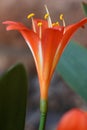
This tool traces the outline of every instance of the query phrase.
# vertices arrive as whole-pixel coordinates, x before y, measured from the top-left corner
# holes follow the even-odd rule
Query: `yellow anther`
[[[57,20],[56,25],[59,25],[59,22]]]
[[[60,14],[60,20],[64,20],[63,15],[64,14]]]
[[[58,26],[59,24],[59,22],[56,22],[51,25],[53,26]]]
[[[47,12],[44,17],[44,19],[46,19],[50,16],[49,15]]]
[[[65,21],[63,15],[64,14],[60,14],[60,20],[64,21],[63,22],[63,26],[65,26]]]
[[[36,29],[35,24],[33,18],[33,16],[36,14],[32,13],[28,15],[27,18],[30,19],[31,17],[32,23],[32,27],[34,32],[36,32]]]
[[[33,13],[30,14],[26,17],[29,19],[33,17],[34,16],[36,15]]]
[[[52,22],[52,26],[55,26],[57,24],[53,23]]]
[[[42,26],[42,22],[38,22],[37,26],[38,24],[38,26]]]

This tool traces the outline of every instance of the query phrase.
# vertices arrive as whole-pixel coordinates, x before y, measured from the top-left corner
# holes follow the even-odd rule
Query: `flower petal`
[[[63,37],[62,37],[60,42],[59,47],[56,52],[55,57],[53,62],[53,66],[51,70],[51,72],[52,74],[54,70],[57,63],[61,56],[63,52],[71,37],[75,32],[75,31],[86,23],[87,23],[87,18],[84,19],[79,22],[68,26],[64,28],[64,30]]]
[[[60,57],[61,55],[61,54],[63,51],[68,42],[71,37],[77,30],[78,29],[84,25],[86,22],[87,24],[87,18],[84,19],[77,23],[70,25],[66,27],[65,26],[64,33],[63,38],[62,38],[61,42],[60,53]]]
[[[55,55],[55,53],[58,47],[60,42],[63,35],[63,29],[60,31],[56,29],[50,28],[48,30],[47,28],[44,32],[44,34],[42,38],[42,45],[43,59],[44,60],[43,63],[43,78],[46,80],[48,80],[48,77],[50,79],[52,75],[50,75],[50,71],[52,67],[53,60]]]
[[[22,23],[11,21],[6,21],[2,23],[8,25],[6,29],[7,31],[12,30],[26,30],[27,29]]]
[[[34,58],[36,65],[37,71],[42,71],[40,70],[41,66],[41,61],[39,60],[41,60],[39,56],[40,50],[39,52],[40,48],[39,50],[41,43],[41,42],[37,34],[35,33],[31,30],[30,30],[25,26],[21,23],[17,22],[10,21],[6,21],[4,22],[3,23],[3,24],[7,24],[8,25],[6,29],[9,30],[17,30],[21,33],[28,45],[34,57]],[[37,73],[40,74],[40,72]]]

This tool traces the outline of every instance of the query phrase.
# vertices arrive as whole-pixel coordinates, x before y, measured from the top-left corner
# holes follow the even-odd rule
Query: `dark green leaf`
[[[82,2],[82,7],[85,15],[87,16],[87,3],[86,2]]]
[[[57,69],[60,74],[63,78],[69,85],[73,89],[83,98],[84,98],[86,102],[87,100],[87,51],[84,47],[79,45],[72,41],[71,43],[70,41],[70,43],[65,50],[65,51],[62,56],[58,65]]]
[[[8,70],[1,78],[0,76],[0,130],[24,130],[25,117],[26,109],[26,105],[27,89],[27,79],[25,70],[22,64],[17,64],[17,65]]]

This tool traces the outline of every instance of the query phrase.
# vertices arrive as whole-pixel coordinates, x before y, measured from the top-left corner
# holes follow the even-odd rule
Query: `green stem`
[[[46,120],[48,107],[48,103],[47,100],[41,100],[40,103],[40,110],[41,114],[40,117],[40,121],[39,130],[45,130]]]

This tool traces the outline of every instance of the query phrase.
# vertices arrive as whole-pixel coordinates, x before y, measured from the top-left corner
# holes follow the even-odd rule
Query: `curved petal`
[[[41,73],[38,71],[41,71],[40,67],[41,69],[41,60],[40,55],[41,49],[40,51],[41,42],[37,34],[35,33],[31,30],[30,30],[21,23],[17,22],[9,21],[4,22],[2,23],[8,25],[6,29],[9,30],[17,30],[21,33],[28,45],[34,57],[35,63],[36,63],[36,67],[39,75]]]
[[[7,31],[12,30],[26,30],[27,29],[22,23],[11,21],[6,21],[2,23],[8,25],[6,29]]]
[[[83,26],[83,25],[87,23],[87,18],[84,19],[77,23],[70,25],[66,27],[65,26],[64,33],[64,34],[60,44],[61,44],[60,49],[60,57],[61,55],[61,54],[63,51],[65,47],[68,43],[68,42],[71,37],[77,30],[78,29]]]
[[[52,74],[54,70],[58,61],[60,58],[65,48],[68,43],[68,42],[71,37],[76,31],[76,30],[82,26],[86,23],[87,23],[87,18],[84,19],[77,23],[70,25],[66,27],[65,27],[63,36],[59,44],[59,48],[57,49],[53,63],[52,70],[51,68],[51,72]]]

